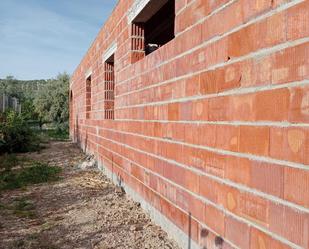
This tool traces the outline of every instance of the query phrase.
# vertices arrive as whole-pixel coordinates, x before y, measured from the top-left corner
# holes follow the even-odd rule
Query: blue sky
[[[8,75],[12,75],[19,79],[44,79],[54,77],[59,73],[65,71],[71,74],[77,66],[104,23],[117,3],[117,0],[0,0],[0,78],[4,78]]]

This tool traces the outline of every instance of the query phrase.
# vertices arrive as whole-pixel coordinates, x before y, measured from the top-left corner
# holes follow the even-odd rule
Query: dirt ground
[[[162,229],[152,223],[148,216],[144,213],[139,204],[129,200],[125,193],[111,183],[104,175],[94,168],[80,169],[79,165],[85,159],[85,155],[73,144],[69,142],[50,142],[47,148],[38,153],[28,153],[26,157],[62,167],[61,179],[55,182],[29,186],[24,189],[5,191],[0,193],[0,236],[0,249],[26,248],[37,249],[87,248],[96,249],[129,248],[179,248],[176,243],[170,240]],[[21,211],[13,207],[22,206]]]

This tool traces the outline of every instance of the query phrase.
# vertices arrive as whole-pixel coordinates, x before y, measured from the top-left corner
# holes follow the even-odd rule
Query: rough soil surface
[[[130,200],[121,189],[113,185],[104,175],[94,168],[82,169],[78,166],[86,157],[75,145],[69,142],[50,142],[46,149],[38,153],[28,153],[26,157],[62,167],[61,181],[30,186],[25,189],[7,191],[0,193],[0,238],[0,249],[28,248],[35,249],[90,248],[96,249],[129,248],[164,248],[179,248],[174,242],[167,238],[167,234],[161,230],[158,226],[154,225],[138,204]],[[25,207],[22,213],[14,211],[14,208],[2,208],[15,206],[22,201]]]

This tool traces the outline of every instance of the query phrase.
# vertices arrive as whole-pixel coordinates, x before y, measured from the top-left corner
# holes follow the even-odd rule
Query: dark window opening
[[[86,119],[89,119],[90,118],[91,106],[91,74],[86,80]]]
[[[132,22],[132,57],[131,62],[133,63],[138,60],[149,54],[170,41],[175,38],[175,0],[151,0]]]
[[[167,43],[175,37],[174,29],[175,17],[175,1],[168,1],[160,10],[145,23],[145,51],[146,55],[147,55],[154,51],[158,48],[162,46]]]
[[[107,119],[114,119],[114,95],[115,81],[114,62],[114,56],[113,54],[110,58],[105,61],[104,66],[105,71],[104,78],[105,76],[104,83],[104,118]]]

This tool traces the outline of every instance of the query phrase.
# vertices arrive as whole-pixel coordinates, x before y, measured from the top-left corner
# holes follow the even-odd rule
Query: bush
[[[13,111],[8,111],[8,112],[1,114],[0,121],[0,154],[6,153],[23,152],[31,151],[35,150],[39,148],[39,142],[37,136],[33,132],[23,116]]]

